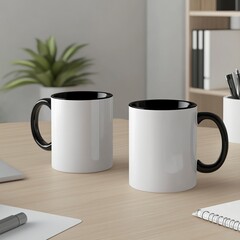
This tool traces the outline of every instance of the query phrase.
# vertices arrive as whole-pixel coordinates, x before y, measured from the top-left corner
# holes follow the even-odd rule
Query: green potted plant
[[[55,38],[51,36],[47,40],[43,41],[39,39],[36,39],[36,51],[32,50],[28,48],[24,48],[24,50],[31,58],[27,60],[18,60],[13,62],[13,64],[21,68],[12,71],[5,76],[6,77],[12,76],[12,78],[2,86],[2,90],[8,90],[12,89],[29,84],[39,84],[46,88],[51,88],[70,87],[79,85],[90,81],[87,77],[93,73],[88,72],[87,69],[93,63],[90,59],[83,57],[73,59],[74,55],[81,49],[88,44],[72,44],[66,47],[61,54],[57,57],[57,46]],[[56,92],[57,90],[52,91]]]

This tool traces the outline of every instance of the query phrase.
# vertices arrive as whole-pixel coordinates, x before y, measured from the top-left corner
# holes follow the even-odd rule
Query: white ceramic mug
[[[228,150],[228,137],[226,129],[221,119],[216,114],[205,112],[197,113],[197,106],[195,103],[181,100],[155,99],[157,100],[145,100],[133,102],[129,104],[129,183],[133,188],[144,191],[153,192],[177,192],[187,190],[192,188],[196,185],[197,171],[208,173],[215,171],[221,167],[225,160]],[[222,140],[222,148],[221,153],[218,159],[215,163],[207,165],[196,159],[196,140],[197,124],[205,119],[209,119],[215,122],[220,131]]]
[[[236,143],[240,143],[240,100],[238,99],[234,99],[234,98],[230,96],[227,96],[223,98],[223,120],[227,129],[229,138],[229,142]]]
[[[112,131],[113,97],[111,93],[88,91],[77,91],[75,92],[66,92],[54,94],[49,98],[40,99],[33,108],[31,118],[31,128],[34,140],[42,148],[46,150],[52,150],[52,167],[57,170],[65,172],[78,173],[86,173],[102,171],[112,167],[113,150],[112,145]],[[39,121],[38,119],[40,110],[43,105],[48,106],[51,110],[51,142],[47,143],[41,135],[39,128]]]

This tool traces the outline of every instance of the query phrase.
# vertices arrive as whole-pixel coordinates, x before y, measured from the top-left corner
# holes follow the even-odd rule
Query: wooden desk
[[[72,174],[62,173],[52,169],[50,163],[50,153],[39,148],[32,139],[29,123],[12,123],[0,124],[0,158],[24,172],[28,176],[26,180],[0,184],[0,203],[25,208],[83,219],[83,223],[53,238],[54,239],[68,239],[105,240],[119,239],[123,240],[157,239],[235,239],[240,236],[240,233],[204,221],[191,216],[192,212],[199,208],[217,204],[222,202],[240,199],[240,144],[231,144],[226,162],[220,170],[211,174],[204,174],[198,173],[198,185],[193,189],[185,192],[166,194],[147,193],[136,190],[128,186],[128,120],[114,120],[114,165],[112,169],[104,172],[89,174]],[[212,128],[198,128],[198,155],[203,160],[216,158],[220,151],[219,134],[217,130]],[[43,131],[46,136],[50,137],[48,124],[43,124]]]

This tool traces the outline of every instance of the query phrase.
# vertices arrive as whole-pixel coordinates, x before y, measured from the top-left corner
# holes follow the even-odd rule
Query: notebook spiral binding
[[[236,221],[236,220],[213,213],[211,213],[208,211],[203,211],[200,209],[198,210],[197,211],[197,215],[203,219],[211,222],[225,227],[230,228],[236,231],[240,231],[240,221]]]

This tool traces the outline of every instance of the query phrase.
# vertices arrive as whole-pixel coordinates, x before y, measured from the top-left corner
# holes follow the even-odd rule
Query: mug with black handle
[[[64,92],[54,94],[49,98],[40,99],[33,108],[31,116],[31,128],[33,137],[37,144],[43,149],[52,151],[52,167],[57,170],[64,172],[77,173],[88,173],[106,170],[112,167],[113,161],[113,138],[112,140],[113,129],[112,121],[113,115],[113,96],[111,93],[90,91],[77,91],[73,92]],[[42,106],[48,106],[51,110],[51,142],[46,142],[42,136],[39,129],[39,114]]]
[[[187,190],[192,188],[196,185],[197,179],[197,171],[205,173],[213,172],[219,169],[225,161],[228,151],[228,135],[223,121],[215,114],[208,112],[198,112],[196,104],[188,101],[171,99],[152,99],[148,100],[136,101],[129,104],[129,183],[133,188],[144,191],[153,192],[177,192]],[[222,143],[220,156],[213,164],[205,164],[201,161],[196,159],[197,125],[205,119],[209,119],[215,123],[220,131]]]

